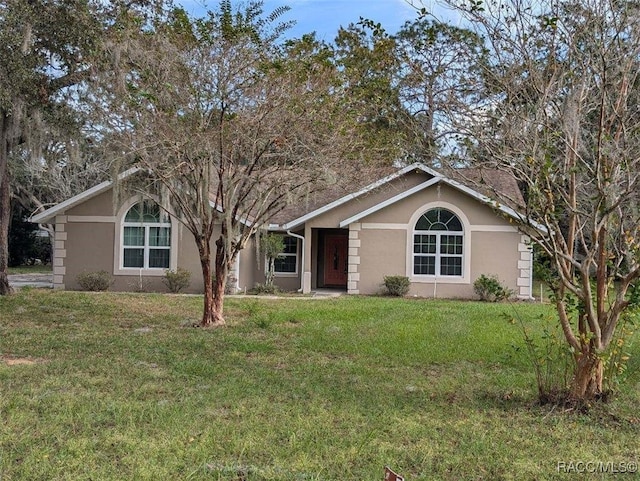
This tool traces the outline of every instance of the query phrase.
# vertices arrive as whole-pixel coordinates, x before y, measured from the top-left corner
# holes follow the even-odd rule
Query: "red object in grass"
[[[384,481],[405,481],[403,477],[399,475],[390,469],[389,467],[385,466],[384,471],[385,471],[384,476]]]

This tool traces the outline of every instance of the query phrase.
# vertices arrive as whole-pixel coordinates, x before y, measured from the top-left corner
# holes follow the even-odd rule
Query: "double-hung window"
[[[413,237],[413,275],[439,276],[463,276],[463,230],[462,223],[456,215],[447,209],[437,208],[428,211],[419,218],[415,226]]]
[[[284,247],[283,251],[275,260],[275,273],[286,274],[293,274],[297,273],[298,245],[298,239],[291,236],[285,236],[283,239]]]
[[[124,218],[122,236],[122,268],[156,269],[168,269],[170,265],[171,233],[171,223],[167,214],[161,209],[159,205],[151,201],[146,200],[136,204],[131,207]]]

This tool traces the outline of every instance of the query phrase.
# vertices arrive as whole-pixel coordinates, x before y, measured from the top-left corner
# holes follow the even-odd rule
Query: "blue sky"
[[[298,37],[305,33],[315,31],[318,38],[330,42],[334,39],[339,27],[358,22],[360,17],[368,18],[380,23],[390,33],[394,33],[408,20],[414,20],[417,16],[416,9],[411,7],[405,0],[264,0],[265,12],[270,12],[275,8],[285,5],[292,8],[282,19],[287,20],[294,20],[298,23],[290,30],[288,36]],[[176,4],[182,4],[191,14],[200,15],[206,11],[206,6],[213,9],[217,4],[217,0],[176,0]],[[433,0],[425,0],[424,4],[429,8]]]

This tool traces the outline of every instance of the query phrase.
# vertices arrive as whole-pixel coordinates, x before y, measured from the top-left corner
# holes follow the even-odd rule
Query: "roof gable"
[[[66,200],[42,212],[31,217],[29,220],[34,223],[46,223],[52,219],[57,215],[86,201],[112,188],[114,182],[112,179],[101,183],[91,188],[86,190],[81,193]],[[118,175],[118,180],[126,179],[140,170],[139,168],[134,167]]]
[[[339,226],[343,228],[352,223],[357,222],[365,217],[381,210],[397,202],[434,185],[442,183],[466,194],[484,204],[488,205],[510,217],[518,219],[520,218],[519,214],[513,209],[507,206],[501,204],[482,194],[451,179],[438,175],[430,180],[390,198],[385,201],[360,212],[340,222]]]
[[[289,230],[297,227],[308,221],[387,184],[413,171],[422,172],[431,176],[429,180],[406,190],[382,202],[364,210],[340,222],[340,227],[344,227],[407,197],[415,193],[439,183],[443,183],[452,187],[479,201],[496,209],[510,217],[519,219],[523,217],[512,208],[498,202],[486,194],[465,185],[459,181],[441,174],[434,169],[421,163],[414,163],[378,180],[367,185],[361,189],[320,206],[293,219],[280,224],[272,224],[268,227],[274,230]],[[522,196],[513,178],[506,175],[499,175],[495,172],[483,171],[476,169],[462,169],[457,176],[463,180],[470,180],[479,184],[485,184],[490,190],[502,192],[517,203],[524,203]]]
[[[307,221],[319,216],[348,202],[362,196],[395,180],[417,169],[434,177],[438,175],[434,170],[422,164],[413,164],[400,169],[395,172],[369,184],[357,191],[346,195],[305,213],[304,214],[282,224],[271,224],[269,227],[276,230],[289,230],[297,227],[303,224]]]

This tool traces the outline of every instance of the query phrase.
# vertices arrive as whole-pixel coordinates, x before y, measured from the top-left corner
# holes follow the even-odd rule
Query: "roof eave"
[[[69,209],[106,191],[113,186],[113,180],[109,180],[103,182],[72,197],[40,213],[29,218],[29,222],[41,224],[45,223],[54,218],[59,214],[64,212]],[[118,180],[122,180],[132,175],[142,169],[134,167],[118,175]]]
[[[311,212],[297,218],[291,221],[281,225],[281,228],[286,231],[297,227],[303,224],[307,221],[331,210],[349,201],[367,193],[412,171],[417,169],[436,177],[440,175],[437,172],[425,165],[420,163],[414,163],[376,181],[366,186],[358,191],[344,196]]]
[[[432,169],[421,164],[414,164],[406,169],[410,170],[418,168],[429,174],[434,175],[434,178],[415,187],[393,197],[384,202],[363,211],[340,222],[339,225],[342,229],[350,224],[358,221],[367,216],[399,201],[422,190],[438,183],[443,182],[452,187],[499,211],[512,218],[522,223],[527,220],[525,216],[513,209],[492,199],[491,198],[452,179],[443,176]],[[548,231],[545,226],[534,221],[528,220],[530,226],[542,233],[547,233]]]

